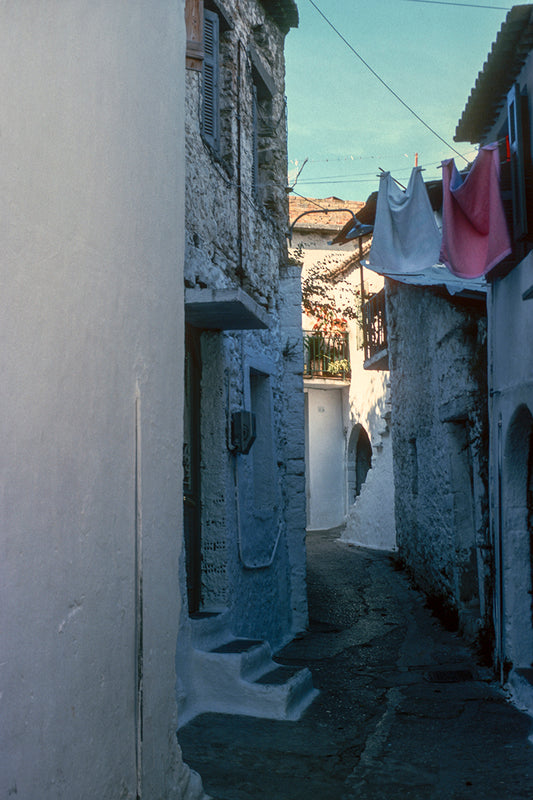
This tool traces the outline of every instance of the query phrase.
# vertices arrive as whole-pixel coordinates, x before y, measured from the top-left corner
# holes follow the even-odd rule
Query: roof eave
[[[485,63],[476,80],[456,129],[453,141],[462,142],[467,141],[473,144],[481,142],[498,117],[500,112],[506,101],[507,94],[516,79],[533,47],[533,4],[515,6],[510,10],[499,32]]]

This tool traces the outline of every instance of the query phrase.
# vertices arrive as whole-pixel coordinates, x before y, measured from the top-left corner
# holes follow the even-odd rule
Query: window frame
[[[528,217],[528,208],[526,186],[527,173],[529,166],[528,154],[525,148],[529,141],[527,120],[528,122],[527,94],[522,94],[519,83],[514,83],[507,96],[507,114],[512,190],[513,235],[514,241],[519,241],[527,237],[529,232]]]

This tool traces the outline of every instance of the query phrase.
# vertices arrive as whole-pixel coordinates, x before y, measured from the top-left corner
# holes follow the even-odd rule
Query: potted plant
[[[327,367],[327,371],[330,375],[334,376],[347,375],[350,371],[350,363],[346,358],[337,359],[331,360]]]

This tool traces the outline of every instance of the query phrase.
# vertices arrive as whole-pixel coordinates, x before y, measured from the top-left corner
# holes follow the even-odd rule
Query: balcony
[[[329,336],[313,331],[304,331],[304,378],[317,378],[341,381],[350,381],[351,375],[349,356],[348,333],[336,333]]]
[[[370,298],[363,306],[363,327],[365,358],[364,369],[389,370],[387,342],[387,332],[385,302],[385,289],[382,290]]]

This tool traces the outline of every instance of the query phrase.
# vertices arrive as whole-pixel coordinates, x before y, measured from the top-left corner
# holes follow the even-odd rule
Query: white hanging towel
[[[441,237],[421,173],[422,168],[414,167],[406,191],[400,190],[388,172],[383,173],[380,178],[373,238],[368,260],[373,269],[378,272],[386,271],[390,274],[421,271],[438,263],[441,241]]]

